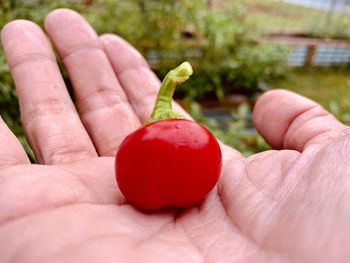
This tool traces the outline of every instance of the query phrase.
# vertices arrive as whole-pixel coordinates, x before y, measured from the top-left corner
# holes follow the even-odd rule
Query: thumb
[[[262,95],[257,102],[253,114],[253,120],[256,127],[259,132],[266,140],[270,145],[276,149],[293,149],[302,152],[309,144],[319,144],[323,145],[327,144],[340,136],[344,135],[349,131],[348,127],[341,123],[332,115],[319,105],[313,101],[289,91],[283,90],[272,90]]]

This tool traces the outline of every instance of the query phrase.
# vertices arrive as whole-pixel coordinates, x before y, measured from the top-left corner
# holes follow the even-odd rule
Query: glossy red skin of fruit
[[[193,121],[182,119],[166,119],[151,123],[139,129],[125,138],[118,150],[115,163],[118,186],[126,198],[131,204],[144,209],[153,210],[169,206],[182,208],[196,204],[205,198],[217,183],[221,171],[222,161],[221,150],[215,137],[203,126]]]

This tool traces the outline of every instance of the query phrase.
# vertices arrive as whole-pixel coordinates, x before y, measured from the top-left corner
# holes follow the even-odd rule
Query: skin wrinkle
[[[22,215],[5,222],[1,222],[0,227],[0,234],[3,230],[3,229],[9,225],[18,223],[18,221],[22,221],[37,217],[39,217],[51,212],[54,212],[61,209],[73,206],[86,205],[90,205],[102,207],[115,206],[115,204],[114,203],[110,204],[102,204],[95,202],[77,201],[73,201],[75,202],[71,202],[57,206],[44,209],[32,212],[29,214]]]
[[[65,46],[65,48],[61,48],[59,49],[60,57],[63,62],[69,57],[74,54],[76,54],[82,51],[102,51],[104,54],[104,50],[99,39],[95,33],[94,31],[89,37],[88,35],[88,39],[84,40],[84,42],[76,43],[67,49]],[[46,26],[46,22],[45,20],[45,24]],[[54,36],[57,37],[57,36],[58,35]]]
[[[136,98],[135,94],[134,96],[136,101],[137,99],[137,104],[134,103],[133,107],[138,114],[137,114],[140,121],[141,122],[147,121],[145,120],[149,118],[151,111],[150,112],[146,112],[142,109],[148,108],[146,109],[152,109],[154,105],[157,95],[158,91],[153,89],[146,89],[146,92],[142,91],[142,93],[140,93],[140,98]],[[129,67],[129,69],[125,70],[120,70],[122,71],[118,73],[117,72],[119,81],[123,84],[124,74],[127,80],[128,78],[127,74],[134,72],[132,73],[136,74],[138,70],[149,70],[149,69],[143,66],[137,66],[135,67]],[[128,90],[123,89],[127,94]],[[158,86],[160,87],[160,83],[158,83],[159,85]],[[138,87],[139,89],[143,87]]]
[[[59,99],[53,98],[49,98],[44,101],[40,101],[40,103],[38,103],[30,110],[27,109],[25,113],[21,112],[21,121],[25,129],[26,128],[31,127],[33,122],[38,121],[36,120],[42,118],[46,117],[67,115],[72,116],[75,120],[76,118],[76,113],[73,109],[71,104],[65,101]]]
[[[195,246],[197,250],[200,254],[205,262],[212,262],[207,260],[206,260],[210,255],[211,254],[208,255],[209,250],[205,250],[201,249],[201,246],[199,241],[203,241],[202,240],[197,238],[197,243],[195,238],[191,237],[189,233],[187,228],[184,225],[184,220],[179,220],[179,225],[180,223],[183,230],[186,234],[190,242]],[[225,235],[225,233],[221,233],[220,235],[215,238],[216,239],[211,240],[210,244],[206,244],[206,247],[210,247],[212,245],[217,243],[221,237]],[[212,221],[210,222],[205,222],[207,223],[202,225],[204,226],[198,226],[197,225],[195,229],[199,229],[202,227],[205,227],[205,228],[207,231],[209,227],[213,227],[213,223]],[[216,192],[215,195],[215,199],[218,200],[220,200]],[[224,221],[223,224],[226,224],[226,221]],[[223,213],[225,214],[225,210]],[[205,226],[208,225],[208,227],[206,227]],[[201,211],[197,212],[200,213],[200,212]],[[221,205],[223,208],[222,204]]]
[[[60,255],[64,256],[65,255],[70,255],[72,251],[77,250],[77,248],[82,247],[88,243],[94,242],[103,239],[110,237],[117,237],[116,233],[110,234],[112,233],[108,233],[104,234],[99,234],[85,239],[80,242],[75,243],[77,244],[72,244],[68,246],[66,246],[62,248],[58,251],[44,257],[34,262],[55,262],[56,259],[60,257]],[[120,234],[118,234],[119,238]]]
[[[46,209],[41,211],[37,211],[28,215],[26,215],[16,218],[13,220],[9,222],[2,223],[0,226],[0,231],[1,233],[1,229],[8,224],[15,223],[19,220],[25,220],[28,218],[34,217],[42,215],[45,215],[46,213],[54,211],[56,209],[58,209],[66,207],[69,205],[73,205],[80,204],[75,202],[71,204],[67,204],[60,206],[58,206],[54,208]],[[28,243],[31,241],[26,241],[28,242],[21,243],[17,248],[10,258],[11,259],[7,262],[23,262],[18,259],[19,258],[20,258],[23,248],[27,247],[26,243]],[[32,262],[42,262],[37,260],[36,260]]]
[[[99,44],[99,41],[98,41],[93,40],[88,42],[79,44],[71,47],[67,50],[60,50],[60,57],[63,63],[64,62],[65,64],[65,60],[67,60],[70,56],[75,55],[81,52],[88,51],[88,52],[95,51],[102,52],[104,53],[103,47]],[[92,42],[96,42],[97,43],[92,43]]]
[[[197,244],[193,238],[191,238],[191,237],[187,231],[187,229],[184,225],[184,221],[189,217],[193,216],[194,213],[201,213],[202,209],[203,209],[204,203],[199,203],[199,204],[195,206],[188,209],[176,209],[173,217],[173,222],[172,224],[175,229],[177,225],[178,226],[179,226],[184,234],[185,234],[188,241],[195,247],[198,252],[202,257],[204,261],[202,262],[210,262],[205,260],[206,258],[205,254],[203,252],[200,248],[200,245]],[[145,243],[151,238],[159,233],[156,233],[149,238],[144,240],[141,241]],[[216,192],[212,194],[216,196],[214,197],[217,198],[217,192]],[[165,225],[166,228],[169,225]],[[160,233],[162,229],[160,229],[159,234]]]
[[[92,203],[84,201],[85,202],[81,202],[71,201],[73,202],[68,202],[63,204],[52,207],[44,207],[33,211],[33,210],[27,213],[24,213],[8,219],[4,221],[0,221],[0,231],[1,233],[2,229],[8,227],[9,224],[15,223],[21,220],[25,220],[25,219],[37,216],[51,211],[55,209],[58,209],[66,207],[69,205],[82,204],[98,204],[96,203]]]
[[[291,200],[287,200],[279,206],[281,207],[279,214],[276,218],[275,222],[271,224],[271,228],[270,232],[272,235],[265,240],[266,246],[270,249],[278,250],[282,253],[287,254],[291,262],[318,262],[317,260],[315,261],[306,260],[305,255],[307,256],[307,252],[297,249],[301,242],[305,245],[300,246],[306,248],[315,247],[318,241],[314,237],[312,242],[305,244],[305,242],[305,240],[309,240],[310,231],[314,230],[313,229],[312,225],[317,224],[310,216],[304,217],[303,215],[305,210],[310,214],[309,208],[306,201],[301,198],[293,202],[299,204],[292,211],[288,208],[291,203]],[[283,238],[283,235],[294,237],[290,241],[281,243],[275,242],[276,239]],[[304,222],[299,222],[298,219],[303,217],[306,219]],[[317,233],[315,237],[320,238],[321,233]],[[297,237],[301,237],[302,235],[303,239],[299,240],[295,239]],[[292,231],[295,235],[289,235]],[[301,225],[301,223],[305,225]]]
[[[332,175],[328,178],[320,178],[319,176],[321,167],[325,169],[328,167],[332,167],[336,172],[338,170],[332,164],[336,163],[336,159],[330,158],[329,160],[329,156],[335,157],[339,158],[341,151],[339,151],[339,145],[342,141],[348,142],[343,137],[339,140],[334,142],[332,147],[327,146],[320,149],[312,160],[309,167],[311,167],[311,171],[305,176],[305,180],[307,180],[305,184],[305,189],[303,197],[307,199],[307,195],[314,186],[315,183],[319,183],[319,179],[325,180],[325,179],[329,180],[330,178],[334,181],[335,172],[332,173]],[[348,155],[347,147],[344,147],[343,159],[347,159]],[[333,145],[337,145],[336,149]],[[331,150],[332,154],[328,151]],[[341,144],[340,146],[342,148],[343,148]],[[326,185],[329,186],[329,184]]]
[[[81,185],[83,185],[85,189],[86,189],[89,194],[89,199],[91,200],[95,200],[96,204],[100,204],[101,203],[105,204],[105,202],[100,202],[103,200],[100,200],[97,196],[95,192],[89,190],[89,186],[88,185],[85,181],[81,176],[77,176],[77,174],[75,174],[73,169],[68,169],[64,167],[60,168],[68,173],[68,174],[71,173],[76,176],[74,177],[79,181]],[[80,198],[79,194],[80,195],[78,191],[74,191],[76,195],[78,201]],[[113,203],[110,204],[114,204],[114,201]]]
[[[259,187],[253,181],[249,175],[248,163],[246,159],[244,162],[244,166],[245,176],[248,180],[251,185],[257,190],[257,194],[258,193],[266,199],[270,201],[279,201],[277,200],[276,200],[269,195],[268,195]]]
[[[222,187],[223,182],[222,181],[224,176],[223,173],[223,168],[227,166],[229,163],[233,164],[241,162],[241,161],[245,159],[243,157],[239,159],[233,157],[229,159],[228,159],[225,161],[225,165],[223,165],[220,177],[219,178],[217,185],[217,193],[221,201],[222,190],[223,192],[223,185]]]
[[[118,256],[118,262],[144,262],[146,259],[146,262],[164,262],[157,254],[156,251],[152,250],[153,251],[145,250],[147,251],[142,251],[142,255],[136,255],[130,256],[130,254],[126,256],[125,255],[117,254]],[[173,256],[171,261],[166,261],[169,262],[173,262],[171,263],[178,262],[184,262],[183,260],[184,254],[183,254],[178,255],[175,260]],[[99,239],[95,239],[90,242],[86,245],[89,246],[89,243],[93,243],[94,245],[98,243],[99,244],[103,243],[103,240]],[[66,262],[67,258],[68,257],[63,257],[60,259],[52,262]],[[113,240],[109,239],[107,234],[105,237],[101,237],[110,243],[114,241]],[[86,248],[85,249],[83,248],[87,246],[83,246],[82,245],[80,250],[83,250],[83,254],[85,254]],[[73,251],[67,251],[69,252],[68,256],[75,252]],[[150,261],[149,257],[153,257],[153,261]],[[94,259],[95,260],[91,262],[100,262],[94,258]],[[154,258],[158,258],[160,260],[154,261],[154,260]],[[130,247],[132,245],[131,242],[128,242],[128,243]],[[116,236],[110,236],[110,238],[114,238]],[[71,262],[76,262],[74,261],[68,261]],[[119,243],[115,244],[117,246],[118,244]],[[112,262],[116,262],[115,260]],[[185,262],[189,262],[191,261],[187,261]]]
[[[58,134],[53,136],[47,137],[50,138],[50,151],[43,152],[39,150],[43,147],[39,147],[40,143],[38,139],[34,138],[30,139],[30,145],[36,149],[35,154],[40,163],[51,165],[59,163],[70,163],[82,159],[82,157],[87,158],[85,157],[90,157],[94,156],[94,153],[87,149],[93,146],[83,141],[78,140],[81,138],[77,138],[74,141],[74,137],[61,138]],[[67,144],[70,140],[72,144]],[[68,153],[75,154],[69,156]],[[32,141],[36,143],[33,146]],[[31,129],[27,128],[28,132]],[[61,143],[64,141],[64,144]]]
[[[167,230],[165,229],[169,227],[169,223],[172,228],[170,229],[177,229],[176,225],[180,227],[181,231],[186,239],[195,249],[201,257],[205,260],[205,256],[204,258],[202,251],[200,249],[187,233],[181,222],[181,220],[177,219],[179,215],[183,211],[179,209],[175,209],[174,214],[170,217],[173,219],[168,222],[167,222],[159,229],[151,235],[137,242],[136,241],[135,247],[137,248],[143,246],[143,245],[148,243],[152,239],[156,239],[158,235],[162,234],[162,231]],[[186,211],[187,209],[183,210]],[[202,261],[205,262],[207,261]]]
[[[31,62],[44,61],[51,62],[55,65],[53,66],[57,66],[57,62],[55,58],[47,54],[37,53],[27,53],[26,56],[19,61],[16,61],[10,64],[8,64],[9,68],[9,69],[12,73],[13,71],[18,69],[21,66],[26,66],[26,64]]]
[[[81,97],[78,103],[79,104],[79,108],[83,108],[78,110],[81,112],[85,111],[81,109],[87,108],[91,102],[90,103],[91,98],[98,98],[99,100],[98,102],[103,105],[95,105],[89,109],[89,111],[96,110],[94,109],[99,110],[101,106],[103,106],[102,107],[106,105],[108,106],[116,104],[127,104],[129,101],[126,95],[122,92],[118,92],[118,90],[113,86],[111,86],[111,83],[106,83],[105,78],[101,78],[97,84],[96,88],[95,88],[91,91],[89,93],[85,93],[84,96],[79,96]],[[119,81],[115,79],[115,84],[116,84],[120,85]]]
[[[174,221],[174,217],[175,217],[177,213],[175,210],[174,214],[172,211],[169,211],[169,215],[170,219],[164,223],[162,227],[161,227],[156,231],[150,235],[144,238],[139,240],[140,241],[135,242],[135,248],[140,247],[144,244],[148,244],[146,243],[150,241],[148,240],[154,239],[158,235],[165,229],[170,225],[173,228],[175,228]]]
[[[228,205],[227,205],[223,196],[224,196],[224,192],[223,194],[224,189],[221,188],[223,187],[218,187],[218,195],[220,202],[222,205],[223,209],[225,212],[225,214],[228,219],[232,224],[242,235],[243,236],[247,238],[247,237],[243,231],[243,230],[233,217],[232,218],[229,212]],[[255,240],[249,238],[249,239],[255,247],[259,247]],[[236,160],[235,160],[234,163],[238,161]]]
[[[303,181],[303,179],[306,175],[305,172],[305,168],[301,170],[301,167],[312,166],[312,163],[315,158],[313,157],[315,152],[319,150],[319,146],[314,145],[304,150],[302,154],[299,153],[299,155],[293,164],[289,169],[288,173],[284,176],[279,187],[279,196],[283,196],[282,200],[286,200],[291,196],[301,189],[300,185]],[[287,150],[290,151],[292,150]]]
[[[240,225],[236,220],[235,217],[230,215],[229,209],[226,203],[224,198],[223,189],[220,189],[219,196],[224,209],[225,213],[227,217],[230,221],[245,238],[247,240],[249,240],[252,245],[259,251],[264,255],[271,255],[278,258],[286,258],[287,260],[287,255],[285,255],[281,252],[274,250],[270,250],[262,244],[263,244],[262,240],[259,241],[250,234],[243,230]],[[270,216],[265,216],[265,221],[269,219],[270,221],[276,213],[280,209],[278,203],[275,202],[274,205],[271,202],[270,206],[273,206],[270,210],[269,215]],[[273,224],[270,223],[268,228],[265,226],[263,230],[260,234],[263,238],[267,234],[269,229]],[[257,189],[256,188],[254,184],[252,184],[250,179],[248,179],[248,181],[257,191],[253,194],[260,194],[263,198],[267,197]],[[248,178],[248,177],[245,171],[245,177]],[[246,164],[244,161],[244,165],[246,166]],[[244,170],[246,171],[246,167]],[[258,224],[262,225],[262,223]]]
[[[21,121],[25,129],[31,126],[31,123],[41,118],[47,117],[52,115],[55,116],[61,116],[66,114],[76,119],[77,117],[75,108],[71,101],[66,100],[62,100],[62,98],[48,97],[38,103],[34,104],[31,110],[26,109],[26,111],[21,113]]]
[[[167,221],[166,221],[162,226],[153,233],[150,235],[138,241],[135,240],[135,246],[134,244],[135,250],[143,245],[148,243],[151,239],[155,239],[163,230],[169,226],[169,222],[172,226],[173,225],[172,221],[175,221],[171,219]],[[84,241],[80,243],[82,244],[85,243]],[[87,239],[90,241],[91,239],[92,238]],[[115,234],[111,236],[116,236]],[[173,218],[173,216],[170,217]],[[93,237],[92,240],[94,239]],[[170,210],[169,212],[171,212]],[[87,241],[86,239],[85,241]],[[176,212],[175,213],[176,215]]]
[[[120,142],[128,135],[126,133],[126,135],[115,137],[112,141],[111,139],[112,145],[117,145],[117,147],[112,146],[104,151],[100,151],[99,155],[102,156],[115,156],[117,152],[118,151],[120,146]]]
[[[307,123],[311,121],[313,121],[318,117],[323,117],[329,115],[321,106],[317,105],[315,105],[303,110],[303,111],[295,116],[290,122],[286,130],[283,134],[281,138],[282,138],[282,148],[285,149],[289,148],[288,145],[290,145],[289,140],[290,140],[295,137],[294,136],[295,131],[296,131],[301,127]],[[319,110],[319,112],[316,112],[316,115],[313,114],[313,115],[309,117],[304,121],[297,126],[293,127],[297,121],[305,115],[316,110]],[[313,135],[309,137],[313,138]],[[307,141],[311,140],[309,138]]]
[[[289,173],[293,168],[296,164],[300,156],[300,152],[293,150],[282,150],[280,151],[273,150],[255,155],[250,157],[246,159],[246,163],[245,167],[248,169],[246,171],[247,177],[252,185],[263,195],[269,200],[274,201],[280,201],[285,197],[281,193],[281,189],[284,189],[288,187],[284,183]],[[254,166],[250,168],[254,162],[260,164],[265,162],[269,163],[280,160],[280,167],[274,167],[274,171],[280,170],[279,175],[273,175],[276,180],[269,179],[270,184],[267,186],[263,184],[258,184],[256,179],[266,181],[266,178],[260,178],[263,176],[259,174],[259,178],[255,176],[255,177],[250,174],[256,174],[256,170],[254,170]],[[294,160],[292,161],[291,155],[292,153],[298,156],[293,156]],[[283,161],[287,155],[289,155],[287,160]]]
[[[171,224],[171,219],[170,219],[168,220],[167,220],[151,234],[146,236],[138,242],[137,243],[135,239],[135,248],[136,248],[143,243],[147,243],[152,236],[156,236],[158,232],[159,234],[163,228],[169,225],[169,221]],[[91,243],[91,240],[94,240],[95,235],[93,235],[92,238],[90,237],[87,238],[79,241],[74,244],[73,243],[74,248],[75,246],[79,246],[83,244],[90,243],[85,241],[89,240]],[[109,230],[107,235],[109,235],[120,238],[121,232],[118,232],[114,233],[111,235],[110,233]],[[98,205],[94,207],[98,208],[97,207],[105,206],[107,205],[95,204]],[[65,249],[72,246],[73,245],[71,244],[64,247],[64,249]],[[51,212],[61,208],[56,208],[47,212]],[[98,234],[95,236],[106,236],[104,235],[106,234]],[[78,203],[76,204],[72,204],[75,205],[79,205],[84,203]],[[108,219],[109,220],[114,220],[113,216],[112,218]],[[114,204],[112,204],[110,205],[107,206],[113,206],[114,208]],[[128,207],[129,208],[130,208],[129,204]],[[38,261],[33,261],[36,262]],[[45,262],[47,261],[42,261]]]
[[[308,173],[304,174],[302,179],[298,181],[298,187],[293,187],[293,195],[288,195],[285,199],[285,203],[280,206],[284,208],[281,210],[281,215],[276,217],[276,221],[279,217],[280,220],[271,225],[278,225],[283,218],[285,222],[286,221],[290,221],[289,217],[296,219],[300,218],[304,218],[308,219],[311,216],[303,216],[305,212],[310,213],[310,208],[314,208],[318,209],[323,207],[324,215],[331,214],[326,206],[327,201],[330,200],[325,195],[325,201],[319,200],[314,200],[311,206],[310,203],[310,197],[315,196],[315,183],[319,178],[320,172],[314,169],[316,163],[321,161],[317,154],[309,163],[308,169],[307,167]],[[288,216],[288,207],[291,206],[291,202],[298,205],[293,206],[298,208],[298,210],[293,210],[292,214]],[[309,227],[304,228],[312,230],[312,225],[317,224],[316,222],[309,222]],[[276,228],[271,230],[271,233],[279,233],[280,229]],[[314,217],[315,218],[321,219],[322,217],[319,212],[313,214],[320,214]],[[330,187],[327,183],[326,190],[331,191]],[[300,215],[298,216],[294,215],[299,211]],[[313,173],[314,179],[310,178]],[[301,225],[296,222],[295,226]],[[316,236],[320,236],[320,234],[315,233]],[[294,255],[294,257],[298,258],[298,255]],[[320,238],[320,240],[324,240],[324,238]],[[324,164],[326,167],[327,165],[325,162]],[[326,237],[330,235],[325,234]],[[310,204],[307,207],[306,204]],[[322,189],[318,189],[318,191]],[[290,225],[291,223],[287,224]],[[308,223],[308,221],[305,222]]]
[[[137,63],[139,64],[135,64],[129,65],[129,66],[125,68],[123,67],[115,72],[116,75],[120,78],[124,77],[122,76],[131,72],[136,72],[146,70],[146,71],[150,71],[151,70],[149,66],[147,64],[143,63]],[[152,92],[156,95],[159,93],[155,90],[152,90]],[[113,67],[114,69],[115,71],[115,67]],[[113,66],[112,62],[111,63]],[[109,60],[110,62],[110,59]]]
[[[4,183],[9,179],[14,179],[12,175],[12,171],[13,172],[15,173],[18,169],[19,170],[28,166],[28,164],[22,164],[15,166],[1,167],[0,172],[0,182]],[[33,164],[30,166],[35,167],[39,167],[44,165],[37,164]],[[21,176],[27,176],[25,175],[21,174],[23,175]],[[33,169],[35,169],[34,167]],[[31,176],[33,176],[32,174]]]
[[[120,82],[123,82],[124,76],[126,74],[134,75],[136,73],[140,70],[150,70],[150,69],[143,66],[139,66],[133,67],[130,66],[129,69],[123,70],[121,70],[118,74],[117,72],[118,76]],[[148,92],[142,93],[142,100],[140,100],[140,103],[145,103],[145,104],[149,103],[150,100],[153,100],[153,104],[154,103],[158,94],[158,90],[150,89],[146,91]],[[126,79],[130,78],[128,77],[130,76],[125,76]],[[159,84],[158,86],[160,87],[160,83],[157,84]],[[154,106],[152,105],[153,106],[149,108],[151,108]],[[140,88],[142,87],[137,87]]]
[[[298,194],[295,194],[295,191],[300,191],[301,189],[300,184],[294,184],[296,183],[301,181],[299,175],[298,178],[295,177],[300,174],[293,172],[293,178],[290,178],[291,171],[293,171],[295,166],[296,167],[297,167],[300,160],[305,156],[302,154],[300,154],[297,159],[290,168],[289,171],[285,177],[283,179],[284,189],[282,192],[282,186],[280,195],[283,195],[283,200],[276,205],[278,205],[278,209],[274,209],[275,215],[270,217],[272,221],[271,220],[270,227],[270,233],[279,232],[279,229],[274,230],[274,226],[278,225],[281,217],[276,214],[281,213],[282,213],[283,208],[285,203],[288,203],[290,196],[298,196]],[[292,258],[287,258],[287,256],[288,250],[284,251],[284,252],[280,250],[278,255],[282,255],[287,260],[291,262],[297,262]],[[269,240],[269,237],[265,235],[265,239]],[[301,199],[300,203],[304,203],[305,202]],[[305,195],[305,199],[306,197],[306,192],[308,191],[304,191]],[[270,248],[266,247],[264,249],[268,250]],[[293,184],[289,184],[291,183],[289,182],[296,182]],[[269,243],[265,241],[263,241],[267,244]],[[273,249],[274,252],[277,249]],[[288,183],[287,181],[288,178]]]
[[[315,119],[319,117],[328,117],[330,116],[328,112],[327,112],[319,105],[313,105],[313,106],[307,109],[293,119],[291,125],[289,126],[296,126],[292,128],[295,130],[297,130],[311,120]],[[295,125],[296,122],[303,117],[305,116],[303,115],[309,115],[307,114],[311,114],[311,116],[302,122],[297,125]]]
[[[65,207],[68,205],[79,204],[98,204],[97,202],[83,201],[76,201],[79,199],[76,195],[77,200],[72,199],[72,200],[61,203],[62,204],[57,203],[53,205],[49,206],[40,207],[36,209],[29,211],[25,213],[17,214],[16,216],[8,217],[0,221],[0,232],[3,227],[9,226],[7,225],[10,224],[19,220],[27,218],[33,215],[38,215],[46,212],[54,210],[52,209],[57,209]]]
[[[308,147],[313,144],[317,144],[324,143],[324,141],[329,141],[327,142],[331,143],[338,138],[340,138],[349,134],[350,134],[350,128],[348,127],[344,127],[343,129],[337,130],[331,130],[320,132],[320,133],[315,135],[313,139],[306,144],[304,148]],[[323,147],[326,145],[322,145]]]
[[[204,263],[209,262],[204,258],[206,258],[205,255],[200,247],[200,246],[197,245],[196,242],[193,241],[184,227],[182,223],[179,224],[181,229],[189,243],[192,244],[192,245],[194,248],[203,259],[202,263],[203,262]]]
[[[252,239],[243,233],[243,231],[239,225],[233,217],[231,217],[230,213],[229,213],[227,205],[223,198],[222,194],[218,194],[219,198],[220,198],[220,202],[222,205],[224,211],[227,218],[235,228],[236,229],[244,236],[247,241],[253,245],[253,247],[257,248],[257,250],[262,251],[259,245],[256,241],[257,240]]]
[[[189,232],[185,226],[184,225],[184,219],[180,223],[182,227],[183,231],[185,231],[188,237],[191,242],[197,249],[203,257],[204,259],[209,258],[210,254],[210,253],[207,249],[203,248],[202,250],[200,245],[202,240],[202,239],[195,238],[190,236]],[[201,228],[205,228],[207,231],[209,227],[213,228],[212,232],[213,230],[214,232],[213,224],[215,225],[214,221],[210,221],[195,227],[194,229],[192,226],[191,230],[195,233],[198,228],[199,232]],[[210,247],[217,243],[218,242],[220,242],[220,238],[225,236],[226,232],[222,232],[221,234],[212,240],[207,244],[204,246],[209,247]],[[216,191],[214,200],[219,200],[220,204],[220,207],[217,207],[216,204],[218,202],[215,202],[215,209],[221,210],[220,208],[224,209],[223,208],[223,206],[221,202],[217,192]],[[230,220],[225,220],[221,223],[224,224],[226,229],[227,222],[230,222]],[[204,262],[213,262],[211,261],[207,260]],[[232,227],[232,225],[229,225],[230,230]],[[211,210],[209,206],[205,209],[209,209]],[[236,230],[232,233],[236,234]],[[222,210],[224,214],[226,212]],[[197,212],[200,213],[200,211]],[[205,213],[205,211],[202,212]],[[238,257],[240,256],[239,254]]]
[[[116,195],[115,202],[107,202],[104,200],[97,197],[97,194],[92,191],[89,191],[91,196],[92,196],[91,200],[97,200],[96,203],[97,204],[113,204],[119,206],[127,205],[128,204],[125,198],[122,194],[117,184],[115,184],[114,186],[113,184],[113,189],[118,188],[118,195]],[[87,179],[87,178],[79,176],[80,175],[76,173],[75,174],[74,169],[69,169],[65,167],[62,167],[62,171],[63,170],[74,175],[78,179],[80,183],[86,187],[86,189],[89,189],[89,187],[86,181]]]
[[[128,126],[130,126],[129,131],[123,130],[124,131],[119,131],[115,133],[108,138],[108,143],[106,142],[102,145],[109,146],[102,150],[100,146],[98,152],[98,153],[100,157],[103,156],[115,156],[117,151],[118,150],[121,143],[125,137],[133,132],[138,128],[134,127],[130,127],[134,125],[132,123]],[[96,127],[94,131],[93,132],[93,127],[90,127],[90,123],[88,121],[84,121],[84,124],[90,137],[92,138],[96,138]],[[103,108],[98,109],[100,110],[111,110],[111,109],[123,106],[125,104],[120,104],[118,105],[114,105],[113,107]],[[84,117],[88,119],[90,114],[94,113],[97,111],[92,111],[90,112],[86,112]],[[95,150],[97,151],[98,144],[94,143]],[[125,112],[125,110],[121,110],[119,111]],[[103,129],[103,126],[98,127]],[[130,113],[132,109],[128,112]],[[133,117],[130,118],[134,119]],[[137,121],[139,121],[138,118]],[[118,129],[120,128],[119,126]]]
[[[245,174],[248,176],[246,176],[250,183],[251,184],[253,185],[256,190],[262,194],[265,198],[270,200],[275,201],[275,199],[271,196],[262,191],[261,187],[256,184],[250,175],[250,171],[249,167],[251,163],[258,161],[262,161],[261,160],[259,155],[254,155],[250,158],[248,158],[244,160]],[[275,150],[270,152],[269,151],[267,156],[263,156],[263,159],[266,159],[276,154]]]
[[[125,96],[120,96],[120,94],[118,94],[117,90],[105,88],[101,88],[92,92],[87,96],[83,99],[80,99],[79,103],[79,112],[81,117],[83,118],[87,115],[88,115],[97,111],[106,110],[110,110],[114,108],[121,107],[129,108],[128,105],[128,101]],[[99,103],[99,104],[94,103],[94,106],[90,105],[91,103],[91,96],[98,97]]]
[[[276,185],[275,183],[276,189],[272,191],[272,195],[274,196],[279,195],[279,196],[278,200],[276,197],[276,200],[280,201],[284,199],[286,197],[282,195],[281,194],[281,190],[283,185],[285,185],[285,180],[289,173],[287,172],[285,172],[285,176],[282,176],[281,180],[278,181]],[[285,170],[290,170],[294,165],[296,161],[292,164],[289,164],[288,168]],[[283,164],[282,165],[283,167]]]
[[[74,162],[80,160],[84,155],[87,159],[88,158],[92,156],[91,152],[86,150],[86,146],[84,145],[74,145],[74,147],[68,147],[65,145],[59,145],[58,147],[54,147],[51,149],[53,149],[47,156],[43,162],[47,165],[51,165],[59,163],[69,163]],[[69,157],[67,160],[67,156]]]
[[[290,185],[289,185],[285,182],[287,182],[290,175],[291,174],[290,171],[292,171],[297,164],[299,159],[301,155],[300,153],[296,151],[297,155],[298,154],[297,158],[294,162],[290,164],[288,168],[287,167],[288,172],[286,172],[285,176],[282,177],[282,180],[279,180],[278,184],[276,185],[276,189],[273,194],[277,194],[282,197],[279,199],[282,200],[286,198],[286,192],[290,192],[287,190],[287,191],[284,189],[289,189]],[[287,185],[289,186],[287,188],[286,184]],[[288,150],[291,151],[293,150]]]
[[[288,125],[283,133],[282,133],[280,146],[277,147],[279,148],[285,148],[287,146],[286,137],[288,132],[295,121],[296,120],[305,113],[312,109],[316,107],[317,106],[313,105],[312,106],[305,109],[304,109],[294,116],[293,115],[293,119],[290,120]]]
[[[198,212],[196,213],[200,213],[202,208],[202,203],[200,203],[189,209],[179,210],[176,214],[175,212],[173,223],[174,228],[177,226],[179,226],[181,230],[182,234],[183,232],[186,238],[192,245],[198,253],[203,259],[203,261],[204,263],[208,261],[205,260],[205,255],[198,244],[193,240],[189,234],[184,226],[184,222],[185,218],[191,216],[194,212],[192,211],[197,210]],[[191,211],[193,213],[191,213],[187,211]]]
[[[100,42],[102,42],[103,49],[107,55],[108,59],[113,67],[116,75],[119,75],[130,70],[135,69],[139,69],[139,68],[143,69],[150,70],[150,66],[140,54],[140,53],[127,43],[115,35],[109,34],[105,34],[101,36],[100,37]],[[115,66],[119,64],[114,64],[113,61],[109,55],[108,57],[108,50],[109,48],[113,48],[121,52],[125,49],[125,45],[129,50],[127,51],[133,53],[129,55],[129,60],[126,56],[126,62],[122,61],[120,61],[121,65],[123,65],[116,68],[117,67]],[[128,67],[124,66],[128,64]]]
[[[0,155],[0,163],[2,168],[5,168],[13,166],[20,165],[24,163],[28,162],[28,161],[22,158],[20,158],[16,155],[12,154],[8,154],[4,155]],[[1,175],[0,178],[0,186],[2,182],[1,181]]]
[[[74,179],[79,181],[71,181],[75,184],[69,184],[72,185],[78,185],[75,183],[80,182],[79,186],[83,186],[87,189],[84,191],[80,190],[79,192],[75,191],[75,198],[66,203],[68,203],[68,204],[76,202],[81,203],[79,202],[84,203],[83,199],[92,200],[98,200],[94,192],[94,196],[91,195],[93,192],[89,190],[89,188],[81,176],[75,176]],[[25,167],[23,165],[18,167],[13,167],[1,170],[0,177],[1,182],[0,187],[4,187],[4,184],[8,182],[9,183],[13,180],[18,180],[18,176],[17,178],[12,177],[11,174],[11,170],[21,169],[21,167]],[[42,174],[42,173],[39,169],[43,169],[45,167],[42,165],[34,165],[37,169],[36,169],[37,173],[31,173],[38,176],[36,180],[42,176],[46,177],[46,173]],[[68,175],[69,174],[73,173],[74,175],[74,169],[67,169],[63,164],[59,169],[63,171],[66,171]],[[89,198],[82,196],[83,191],[85,195],[85,193],[89,193]],[[21,175],[27,180],[32,178],[25,175]],[[53,207],[55,208],[55,205],[44,208],[47,210],[49,210]],[[90,202],[90,201],[86,203],[93,203],[91,204],[100,203],[98,202]],[[64,202],[63,205],[58,205],[63,207],[65,203]],[[104,199],[103,203],[107,203]],[[74,190],[76,188],[70,188]],[[116,204],[113,201],[112,204]],[[121,201],[117,203],[122,203]],[[35,171],[35,168],[32,170]]]
[[[15,263],[21,263],[20,259],[19,261],[19,256],[26,246],[27,245],[25,244],[30,242],[25,242],[16,247],[14,254],[13,252],[8,261],[8,262]],[[1,227],[0,229],[1,231]]]
[[[310,137],[305,141],[308,142],[304,144],[304,150],[305,148],[306,147],[316,143],[315,140],[318,138],[323,138],[327,137],[330,131],[328,130],[321,130],[317,132],[312,134],[312,136],[308,136]]]

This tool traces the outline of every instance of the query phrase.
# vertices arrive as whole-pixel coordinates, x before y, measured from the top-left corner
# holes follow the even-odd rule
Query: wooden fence
[[[291,46],[293,50],[289,57],[288,64],[292,66],[317,65],[317,66],[328,65],[334,65],[350,63],[350,41],[346,40],[324,39],[309,38],[300,36],[296,36],[280,34],[274,34],[269,36],[269,41],[279,43],[283,43]]]

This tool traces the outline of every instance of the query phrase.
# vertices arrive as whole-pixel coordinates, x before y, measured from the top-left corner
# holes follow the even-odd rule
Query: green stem
[[[156,101],[151,117],[147,120],[145,124],[163,119],[174,118],[184,118],[182,114],[173,110],[172,107],[172,100],[173,96],[176,86],[184,82],[192,75],[193,71],[191,65],[187,62],[183,62],[180,66],[170,71],[165,77],[161,85]]]

